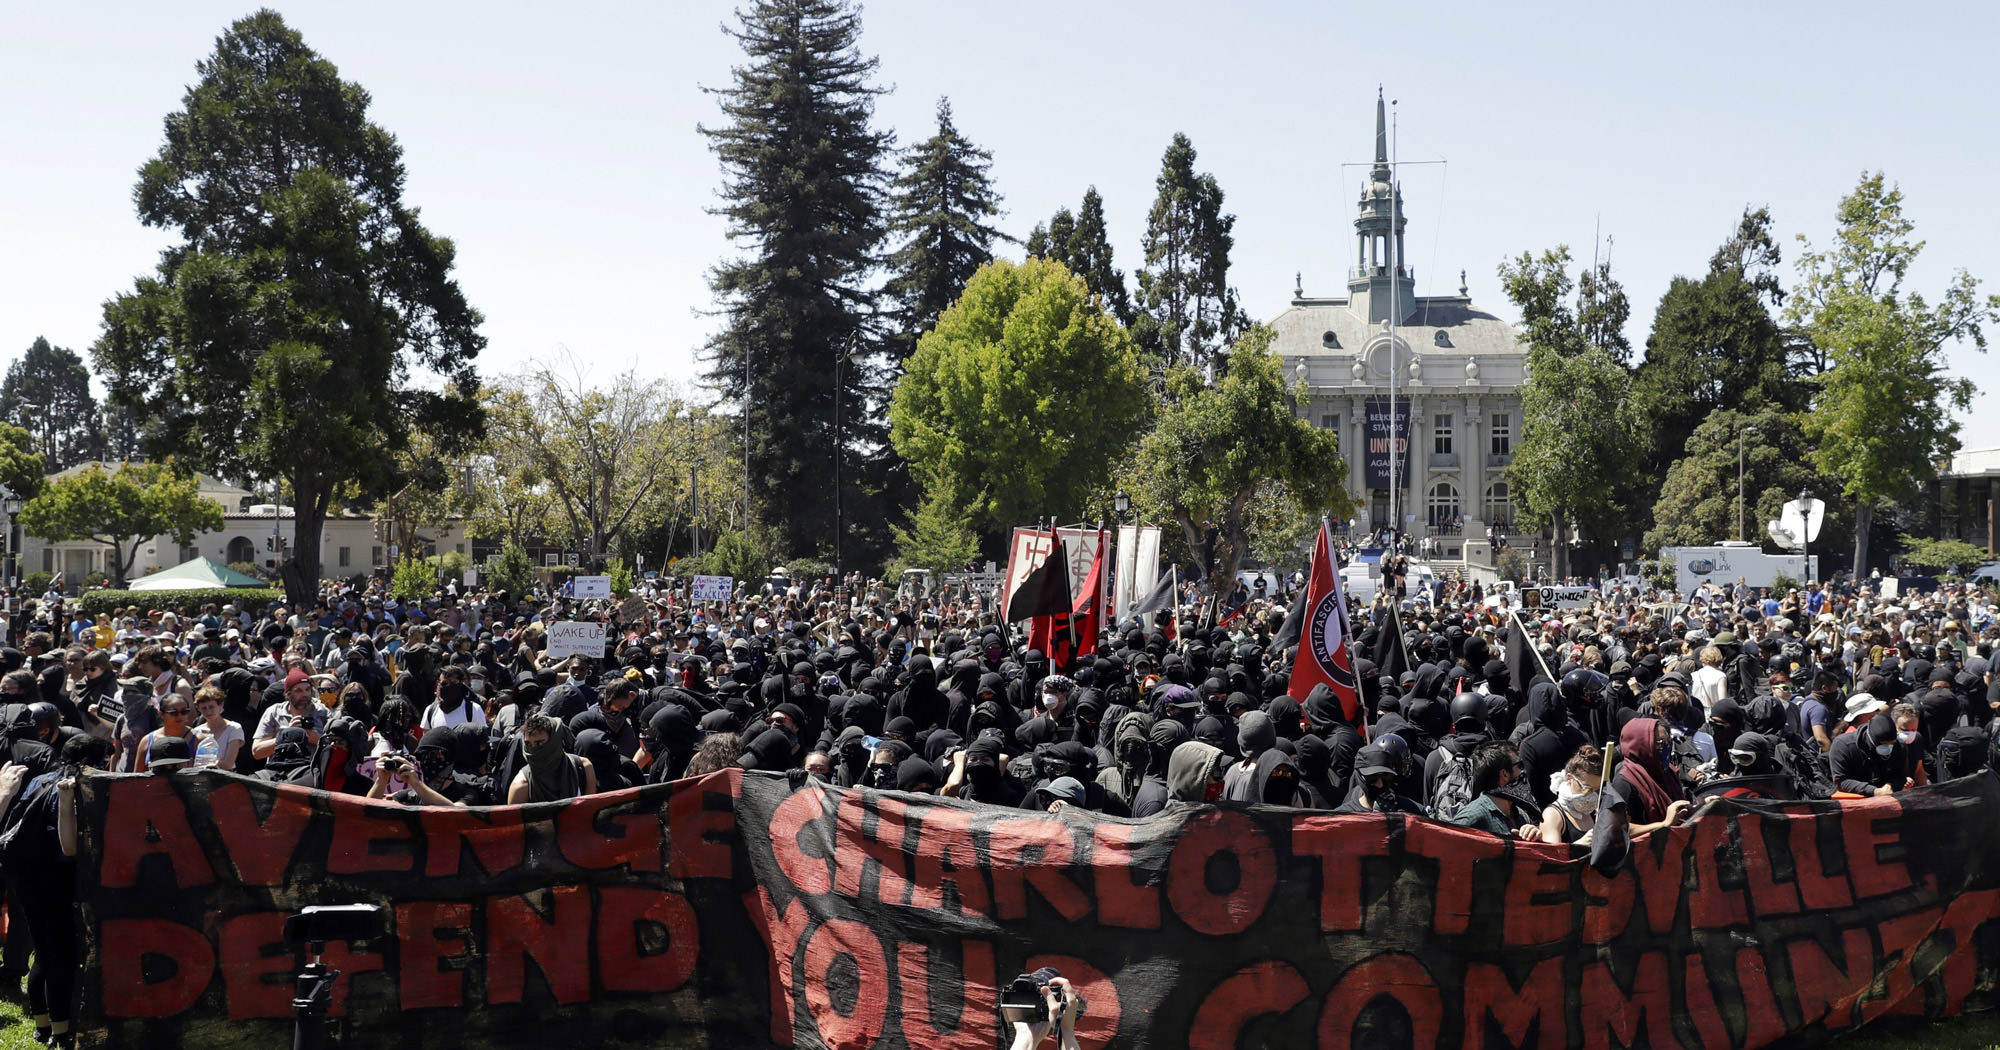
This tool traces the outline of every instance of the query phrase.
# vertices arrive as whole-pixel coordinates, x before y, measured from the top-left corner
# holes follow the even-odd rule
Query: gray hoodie
[[[1166,777],[1171,799],[1178,801],[1198,803],[1204,802],[1207,786],[1213,771],[1219,764],[1227,761],[1227,756],[1217,747],[1197,741],[1189,741],[1177,746],[1170,759]]]

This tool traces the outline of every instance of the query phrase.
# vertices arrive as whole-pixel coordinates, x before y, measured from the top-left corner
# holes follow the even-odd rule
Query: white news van
[[[1772,588],[1780,575],[1802,582],[1809,578],[1806,557],[1801,555],[1772,555],[1763,553],[1755,544],[1730,542],[1711,546],[1662,548],[1662,559],[1671,558],[1676,568],[1676,588],[1683,596],[1690,595],[1706,580],[1720,586],[1741,583],[1753,588]]]

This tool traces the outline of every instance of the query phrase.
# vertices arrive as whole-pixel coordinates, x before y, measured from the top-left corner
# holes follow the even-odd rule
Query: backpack
[[[1445,747],[1438,778],[1432,793],[1431,804],[1438,820],[1447,820],[1469,805],[1473,798],[1472,781],[1473,777],[1469,756],[1456,753]]]
[[[1972,726],[1959,726],[1948,731],[1937,746],[1935,759],[1937,766],[1936,774],[1933,779],[1940,782],[1975,773],[1987,765],[1989,741],[1985,730]]]
[[[50,773],[31,784],[9,810],[4,831],[0,831],[0,867],[9,872],[19,872],[60,859],[60,846],[53,830],[56,825],[58,792],[56,788],[57,774]]]

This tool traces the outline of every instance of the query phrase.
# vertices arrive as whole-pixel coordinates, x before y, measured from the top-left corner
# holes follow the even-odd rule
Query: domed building
[[[1526,347],[1510,324],[1472,304],[1462,269],[1457,295],[1420,296],[1403,246],[1407,215],[1390,166],[1384,102],[1378,95],[1374,163],[1360,197],[1355,227],[1356,248],[1343,296],[1309,296],[1299,285],[1288,309],[1270,322],[1277,335],[1272,349],[1287,364],[1289,382],[1305,381],[1310,394],[1300,408],[1319,426],[1336,431],[1350,471],[1349,490],[1363,507],[1355,523],[1362,531],[1390,525],[1392,474],[1404,533],[1435,537],[1440,557],[1487,559],[1487,527],[1510,530],[1514,514],[1505,471],[1521,427],[1519,388],[1525,380]],[[1404,453],[1392,469],[1391,447]]]

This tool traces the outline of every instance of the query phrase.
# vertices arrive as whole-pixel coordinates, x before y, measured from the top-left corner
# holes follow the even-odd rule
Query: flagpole
[[[1509,614],[1515,628],[1523,632],[1524,647],[1528,649],[1551,682],[1559,681],[1553,673],[1546,661],[1539,652],[1539,648],[1528,639],[1526,629],[1519,617],[1517,611],[1510,607]],[[1521,683],[1523,687],[1525,693],[1525,683]]]
[[[1407,645],[1407,637],[1400,619],[1400,603],[1393,598],[1389,598],[1389,605],[1399,646],[1404,654],[1406,663],[1406,669],[1413,669],[1417,666]]]

